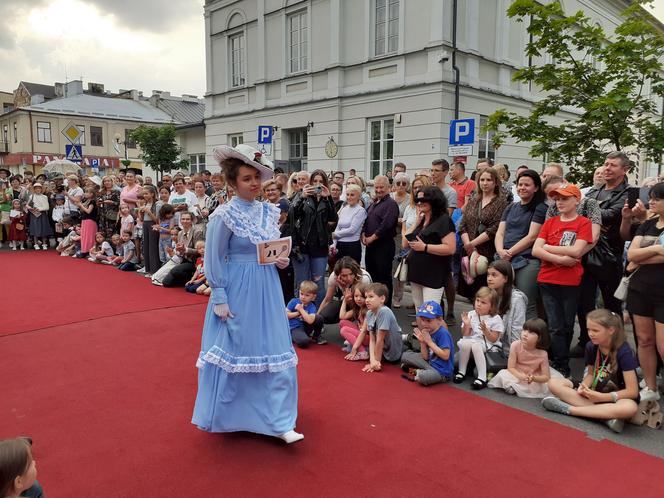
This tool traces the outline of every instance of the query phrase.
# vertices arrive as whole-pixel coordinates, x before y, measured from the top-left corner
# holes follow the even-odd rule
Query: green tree
[[[189,169],[189,161],[180,159],[182,148],[178,146],[175,140],[176,132],[175,127],[171,124],[158,127],[141,125],[130,132],[130,138],[140,147],[141,151],[140,157],[147,165],[159,173],[160,178],[164,174],[176,169]]]
[[[530,60],[548,55],[549,63],[521,68],[513,74],[513,80],[541,89],[543,97],[534,103],[528,117],[500,108],[488,118],[486,130],[494,131],[494,146],[500,146],[508,135],[518,142],[533,142],[530,152],[533,157],[542,157],[570,164],[571,180],[589,184],[595,167],[602,163],[605,153],[621,149],[635,159],[642,153],[647,159],[659,162],[664,152],[664,121],[657,114],[653,96],[664,97],[664,37],[653,18],[642,8],[652,0],[636,0],[622,12],[623,21],[610,36],[581,11],[567,16],[558,2],[543,4],[533,0],[514,0],[506,14],[520,22],[527,22],[530,39],[525,51]],[[551,119],[557,114],[570,112],[575,117]]]

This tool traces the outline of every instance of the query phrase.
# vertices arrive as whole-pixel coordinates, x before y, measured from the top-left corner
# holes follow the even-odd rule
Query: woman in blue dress
[[[227,182],[236,190],[236,195],[230,202],[220,205],[209,218],[206,237],[205,274],[212,291],[206,314],[201,349],[197,364],[199,370],[198,389],[192,423],[209,432],[225,432],[246,431],[278,437],[289,443],[303,439],[303,435],[295,432],[298,399],[296,366],[298,360],[292,345],[278,273],[274,265],[258,265],[256,244],[262,241],[278,239],[280,235],[278,224],[280,212],[275,204],[258,202],[256,198],[261,192],[261,182],[273,177],[272,164],[250,145],[242,144],[234,148],[223,146],[214,149],[214,154],[224,172]],[[289,258],[281,258],[276,265],[281,268],[288,266]]]

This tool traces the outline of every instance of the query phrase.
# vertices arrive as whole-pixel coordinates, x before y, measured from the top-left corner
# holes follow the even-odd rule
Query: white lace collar
[[[235,197],[227,203],[219,205],[209,218],[211,219],[216,216],[220,216],[225,225],[237,236],[248,238],[252,243],[256,244],[262,241],[279,239],[281,235],[279,229],[278,222],[280,215],[280,209],[274,204],[256,201],[250,202]]]

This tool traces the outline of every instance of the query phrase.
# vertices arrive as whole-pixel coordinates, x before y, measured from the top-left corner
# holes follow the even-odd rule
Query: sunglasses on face
[[[408,184],[408,182],[398,181],[394,183],[396,184],[394,185],[401,186],[407,186]]]

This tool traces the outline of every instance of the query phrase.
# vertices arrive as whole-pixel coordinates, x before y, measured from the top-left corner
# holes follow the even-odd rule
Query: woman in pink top
[[[127,171],[125,175],[125,182],[126,186],[121,190],[120,198],[121,202],[126,204],[133,211],[137,206],[137,197],[141,190],[141,186],[136,182],[136,177],[134,171]]]
[[[511,343],[507,369],[500,370],[487,385],[492,388],[502,388],[509,394],[515,394],[520,397],[533,398],[542,398],[551,395],[546,384],[551,377],[562,377],[559,373],[549,367],[547,349],[549,342],[548,327],[542,319],[531,319],[524,322],[521,339]]]

